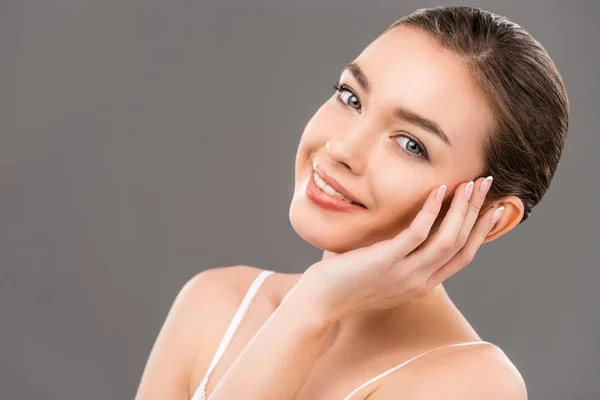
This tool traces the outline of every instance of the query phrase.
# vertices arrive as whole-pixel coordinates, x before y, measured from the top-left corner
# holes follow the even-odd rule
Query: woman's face
[[[445,203],[433,229],[439,225],[458,185],[476,179],[483,166],[483,145],[485,136],[492,123],[492,115],[482,94],[469,74],[466,66],[458,55],[442,48],[428,33],[414,27],[395,27],[374,41],[342,72],[338,84],[344,88],[335,92],[318,110],[305,127],[297,152],[295,166],[295,189],[289,212],[290,221],[298,234],[314,246],[335,253],[340,253],[393,237],[409,226],[432,189],[447,184]],[[315,165],[342,185],[349,195],[364,206],[345,209],[326,208],[314,201],[312,195],[327,196],[311,184]],[[443,134],[449,143],[442,139]]]

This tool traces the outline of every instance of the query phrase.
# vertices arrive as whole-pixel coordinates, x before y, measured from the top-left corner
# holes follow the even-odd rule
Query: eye
[[[361,108],[359,99],[354,93],[347,85],[343,84],[339,85],[337,83],[333,85],[334,89],[338,92],[336,96],[337,100],[341,102],[342,104],[347,105],[358,110]]]
[[[394,138],[396,143],[405,151],[410,153],[412,155],[417,156],[421,156],[427,160],[430,160],[424,146],[417,141],[405,135],[401,135]]]

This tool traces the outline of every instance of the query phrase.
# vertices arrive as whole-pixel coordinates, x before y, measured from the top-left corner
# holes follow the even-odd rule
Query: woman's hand
[[[440,211],[446,185],[440,187],[441,196],[436,197],[438,187],[431,192],[424,205],[409,227],[392,239],[381,241],[369,246],[353,250],[315,263],[306,270],[297,286],[301,290],[307,292],[311,299],[330,319],[337,320],[360,311],[392,308],[410,299],[424,296],[440,283],[470,263],[478,249],[501,215],[502,211],[497,212],[493,221],[492,214],[500,208],[492,207],[478,217],[492,178],[487,179],[487,189],[482,192],[478,189],[485,180],[481,177],[473,184],[461,184],[457,188],[451,205],[438,230],[429,236],[430,230]],[[465,197],[466,186],[472,186],[470,199]]]

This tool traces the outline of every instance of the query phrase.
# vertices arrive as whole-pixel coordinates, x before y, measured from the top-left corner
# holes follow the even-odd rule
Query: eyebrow
[[[398,107],[393,110],[393,115],[405,121],[416,125],[429,132],[434,134],[442,140],[443,142],[452,147],[451,141],[441,128],[436,122],[417,113],[401,107]],[[367,94],[371,92],[371,85],[364,71],[354,62],[350,62],[343,67],[342,74],[346,69],[349,70],[362,88]]]

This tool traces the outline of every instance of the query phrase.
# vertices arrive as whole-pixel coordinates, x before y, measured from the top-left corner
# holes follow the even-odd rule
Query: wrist
[[[314,295],[305,285],[301,284],[302,280],[292,288],[284,298],[279,307],[285,309],[286,314],[293,316],[294,320],[304,325],[309,329],[326,332],[332,328],[337,321],[333,313],[330,313],[328,309],[319,303]]]

